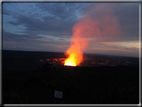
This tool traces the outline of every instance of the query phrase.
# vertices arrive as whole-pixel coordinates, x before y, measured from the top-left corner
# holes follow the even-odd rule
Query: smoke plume
[[[71,38],[71,42],[70,47],[66,52],[66,54],[68,57],[66,61],[65,60],[65,65],[73,65],[71,64],[72,62],[74,66],[78,65],[82,62],[83,58],[83,51],[87,49],[89,42],[87,41],[91,38],[92,39],[96,38],[100,39],[108,37],[117,35],[120,32],[118,20],[117,16],[114,15],[112,10],[113,4],[111,7],[107,4],[97,4],[89,6],[80,19],[77,24],[73,26],[73,31],[72,29],[73,34]]]

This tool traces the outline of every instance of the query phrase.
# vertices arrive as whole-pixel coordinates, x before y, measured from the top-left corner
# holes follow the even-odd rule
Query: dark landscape
[[[13,51],[3,50],[2,53],[2,103],[5,104],[138,104],[139,102],[139,58],[133,57],[111,56],[105,55],[101,55],[85,54],[83,62],[80,66],[74,67],[64,66],[63,64],[66,57],[64,53],[50,52],[39,52],[17,51]],[[64,92],[63,93],[62,99],[54,98],[54,92],[55,90]]]

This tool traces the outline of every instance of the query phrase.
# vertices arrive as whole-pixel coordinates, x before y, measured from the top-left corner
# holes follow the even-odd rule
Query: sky
[[[88,46],[83,52],[85,53],[98,54],[102,54],[124,56],[130,56],[139,57],[139,3],[43,3],[6,3],[6,2],[2,4],[2,43],[3,49],[8,50],[36,51],[59,52],[65,52],[70,46],[73,33],[74,29],[81,25],[81,31],[83,39],[87,40]],[[85,27],[86,20],[86,16],[91,22],[89,28]]]

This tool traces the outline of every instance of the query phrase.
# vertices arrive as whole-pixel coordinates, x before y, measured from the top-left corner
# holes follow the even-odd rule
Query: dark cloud
[[[23,25],[27,28],[25,29],[27,33],[31,32],[35,34],[45,34],[55,36],[71,35],[72,32],[71,31],[73,25],[72,23],[68,23],[60,22],[57,21],[52,18],[48,17],[44,17],[44,21],[42,21],[38,19],[32,18],[27,16],[23,16],[21,15],[17,17],[17,20],[19,21],[15,22],[8,22],[11,24],[16,26],[19,25]]]
[[[64,21],[69,21],[67,20],[73,21],[71,20],[76,20],[77,16],[78,18],[77,14],[78,15],[85,11],[85,7],[90,4],[88,3],[89,4],[86,3],[41,3],[37,4],[37,6],[38,7],[42,10],[54,16],[59,20]]]
[[[29,35],[21,34],[17,34],[9,32],[8,32],[4,30],[2,34],[3,34],[3,41],[8,41],[19,42],[23,42],[28,41],[32,42],[32,40],[36,39],[40,39],[43,38],[39,36],[34,34],[27,34]]]
[[[42,17],[42,20],[38,18],[36,18],[40,16],[41,15],[35,12],[30,13],[32,14],[24,15],[20,14],[15,16],[16,15],[12,16],[17,20],[16,22],[10,21],[8,22],[11,24],[15,26],[20,25],[24,25],[26,28],[24,33],[28,33],[31,32],[35,34],[45,34],[55,36],[71,36],[72,34],[72,28],[73,26],[76,22],[77,18],[76,13],[77,15],[76,11],[80,11],[76,9],[81,9],[77,6],[79,5],[74,3],[73,4],[67,3],[68,4],[62,3],[39,3],[35,5],[40,8],[43,11],[47,11],[47,15]],[[85,6],[83,5],[81,6],[83,6],[82,8]]]
[[[52,45],[50,44],[59,45],[69,45],[69,42],[62,38],[61,40],[57,41],[51,38],[46,37],[44,36],[40,36],[33,34],[26,34],[28,35],[24,34],[16,34],[8,32],[4,30],[3,33],[3,41],[8,42],[15,42],[17,44],[22,44],[20,43],[25,44],[26,41],[26,45],[30,45],[34,46],[41,47],[44,45],[45,46],[48,44]]]
[[[77,23],[78,17],[78,16],[82,15],[86,15],[96,18],[101,15],[95,9],[95,7],[100,3],[96,3],[91,9],[92,4],[78,3],[35,3],[35,6],[41,10],[41,11],[46,12],[46,15],[42,16],[38,13],[33,11],[34,12],[29,12],[29,14],[27,15],[21,14],[17,15],[13,15],[13,17],[17,20],[16,22],[10,21],[9,23],[15,26],[20,25],[24,25],[26,28],[24,32],[20,32],[22,33],[25,33],[30,34],[28,33],[37,34],[41,34],[55,36],[66,36],[70,37],[72,34],[72,30],[73,26]],[[139,10],[138,12],[139,7],[137,3],[130,4],[126,3],[115,3],[111,4],[107,3],[104,3],[104,6],[100,8],[102,8],[106,10],[109,7],[113,8],[113,11],[114,15],[118,17],[119,25],[120,23],[120,28],[123,33],[117,37],[112,40],[113,41],[130,40],[138,40],[139,35],[138,37],[139,31],[138,33],[139,23],[139,19],[138,21],[139,15]],[[106,40],[111,41],[107,37],[102,39]],[[5,9],[4,12],[5,14],[9,14]],[[89,12],[88,9],[87,12],[88,13],[82,14],[85,13],[88,8],[89,6]]]
[[[72,36],[72,32],[73,26],[79,22],[81,17],[88,15],[94,19],[99,19],[100,14],[106,14],[105,11],[106,9],[107,11],[107,7],[112,8],[112,14],[117,18],[120,25],[120,29],[122,33],[116,36],[112,36],[111,38],[106,36],[101,38],[102,41],[107,42],[111,42],[134,41],[138,41],[139,39],[139,4],[137,3],[104,3],[102,7],[101,7],[103,11],[104,8],[104,13],[101,13],[97,12],[96,7],[98,3],[93,4],[91,3],[32,3],[30,8],[26,3],[22,8],[22,2],[19,6],[15,3],[12,5],[10,3],[6,3],[10,5],[3,5],[3,16],[7,18],[3,18],[3,23],[6,27],[3,28],[3,42],[5,46],[9,43],[14,42],[18,44],[25,43],[29,46],[31,45],[37,47],[42,47],[45,49],[49,49],[51,45],[51,47],[57,48],[57,46],[67,46],[69,45],[69,41],[67,41],[63,38],[69,38]],[[122,48],[116,46],[116,48],[131,50],[135,51],[135,48],[129,49],[122,47]],[[16,28],[15,33],[11,33],[11,27],[12,25],[14,30]],[[56,40],[52,39],[55,37],[60,37]],[[90,43],[94,44],[95,42],[92,40]],[[96,43],[101,41],[98,41],[96,38]],[[93,8],[89,8],[93,5],[94,6]],[[102,44],[102,46],[107,47],[107,46]],[[54,36],[51,38],[48,36]],[[88,11],[88,7],[90,10]],[[13,6],[16,5],[15,7]],[[9,15],[8,17],[6,16]],[[40,35],[45,35],[43,36]]]

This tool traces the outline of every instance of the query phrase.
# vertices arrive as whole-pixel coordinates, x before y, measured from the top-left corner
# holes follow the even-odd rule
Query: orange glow
[[[74,56],[70,56],[69,58],[65,60],[65,65],[70,66],[76,66],[76,65],[75,61]]]
[[[68,49],[66,53],[69,57],[65,60],[65,64],[63,65],[72,66],[76,66],[80,64],[83,58],[83,53],[79,50],[79,46],[76,46],[75,44],[73,45]]]
[[[87,40],[82,38],[83,34],[81,34],[83,29],[82,28],[82,24],[84,23],[80,23],[76,24],[73,28],[73,34],[72,36],[70,48],[66,51],[66,54],[68,57],[65,61],[64,65],[71,66],[77,66],[82,62],[83,58],[83,52],[81,51],[85,50],[88,45]],[[85,24],[84,25],[85,27]]]
[[[108,8],[104,10],[104,9],[100,7],[104,5],[98,5],[97,7],[94,5],[93,5],[85,11],[84,16],[81,18],[80,19],[78,23],[73,26],[73,34],[71,38],[70,48],[67,50],[65,54],[69,57],[65,60],[64,65],[72,66],[76,66],[80,65],[83,60],[83,51],[85,51],[88,46],[88,41],[90,38],[94,38],[99,40],[102,39],[109,38],[109,36],[114,36],[119,34],[120,33],[119,24],[116,16],[114,14],[113,16],[112,9],[110,7],[106,7]],[[91,12],[94,14],[92,15],[87,14],[92,10],[96,10],[96,12]],[[95,42],[96,41],[93,41],[93,45]],[[98,40],[97,42],[99,42]]]

